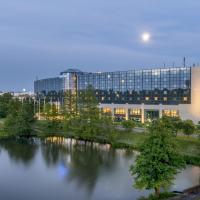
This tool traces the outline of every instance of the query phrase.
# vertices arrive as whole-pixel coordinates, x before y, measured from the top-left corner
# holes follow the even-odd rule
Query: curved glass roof
[[[60,72],[60,76],[61,75],[68,73],[80,73],[82,72],[78,69],[74,69],[70,68],[71,69],[68,69],[64,71]]]

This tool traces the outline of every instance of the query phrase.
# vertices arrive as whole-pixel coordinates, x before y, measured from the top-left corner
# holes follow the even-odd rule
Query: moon
[[[146,43],[148,43],[150,41],[151,37],[150,33],[146,32],[144,32],[141,37],[142,37],[142,41]]]

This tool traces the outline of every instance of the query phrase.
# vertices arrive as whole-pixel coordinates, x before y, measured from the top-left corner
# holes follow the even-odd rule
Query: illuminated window
[[[125,114],[125,109],[123,108],[116,108],[115,110],[115,114]]]
[[[179,115],[179,114],[178,110],[163,110],[163,116],[176,117],[180,116]]]
[[[163,100],[166,101],[167,101],[167,97],[164,97]]]
[[[158,101],[158,97],[154,97],[154,100],[157,101]]]
[[[141,115],[141,109],[136,109],[138,108],[134,109],[131,109],[130,112],[131,115]]]
[[[101,97],[102,101],[106,98],[102,97],[102,99]]]
[[[149,101],[149,97],[145,97],[145,100],[148,101]]]
[[[103,112],[106,113],[111,113],[111,109],[109,108],[103,108]]]
[[[183,101],[188,101],[188,98],[187,97],[183,97]]]

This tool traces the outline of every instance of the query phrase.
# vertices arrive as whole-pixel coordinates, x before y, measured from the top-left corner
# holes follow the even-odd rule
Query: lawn
[[[5,119],[0,119],[0,130],[2,128],[4,123]]]
[[[189,136],[177,136],[176,138],[179,149],[182,155],[183,154],[189,156],[195,156],[200,157],[200,139]],[[125,133],[118,133],[117,136],[116,141],[118,142],[127,144],[132,146],[139,147],[148,136],[148,133],[127,133],[123,132]]]
[[[177,138],[177,142],[179,146],[180,152],[184,155],[191,156],[195,156],[200,158],[200,139],[198,138],[191,137],[185,136],[178,136]]]

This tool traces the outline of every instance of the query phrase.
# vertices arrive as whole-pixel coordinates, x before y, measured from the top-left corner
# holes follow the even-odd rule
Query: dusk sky
[[[136,68],[163,67],[164,62],[166,66],[172,66],[174,61],[176,67],[183,65],[183,57],[185,56],[187,65],[200,62],[200,0],[82,0],[0,0],[0,90],[21,91],[24,87],[28,90],[33,90],[33,83],[36,77],[42,78],[58,76],[59,72],[72,67],[77,68],[83,71],[103,71],[126,70]],[[151,35],[150,42],[144,43],[141,39],[142,32],[147,32]]]

